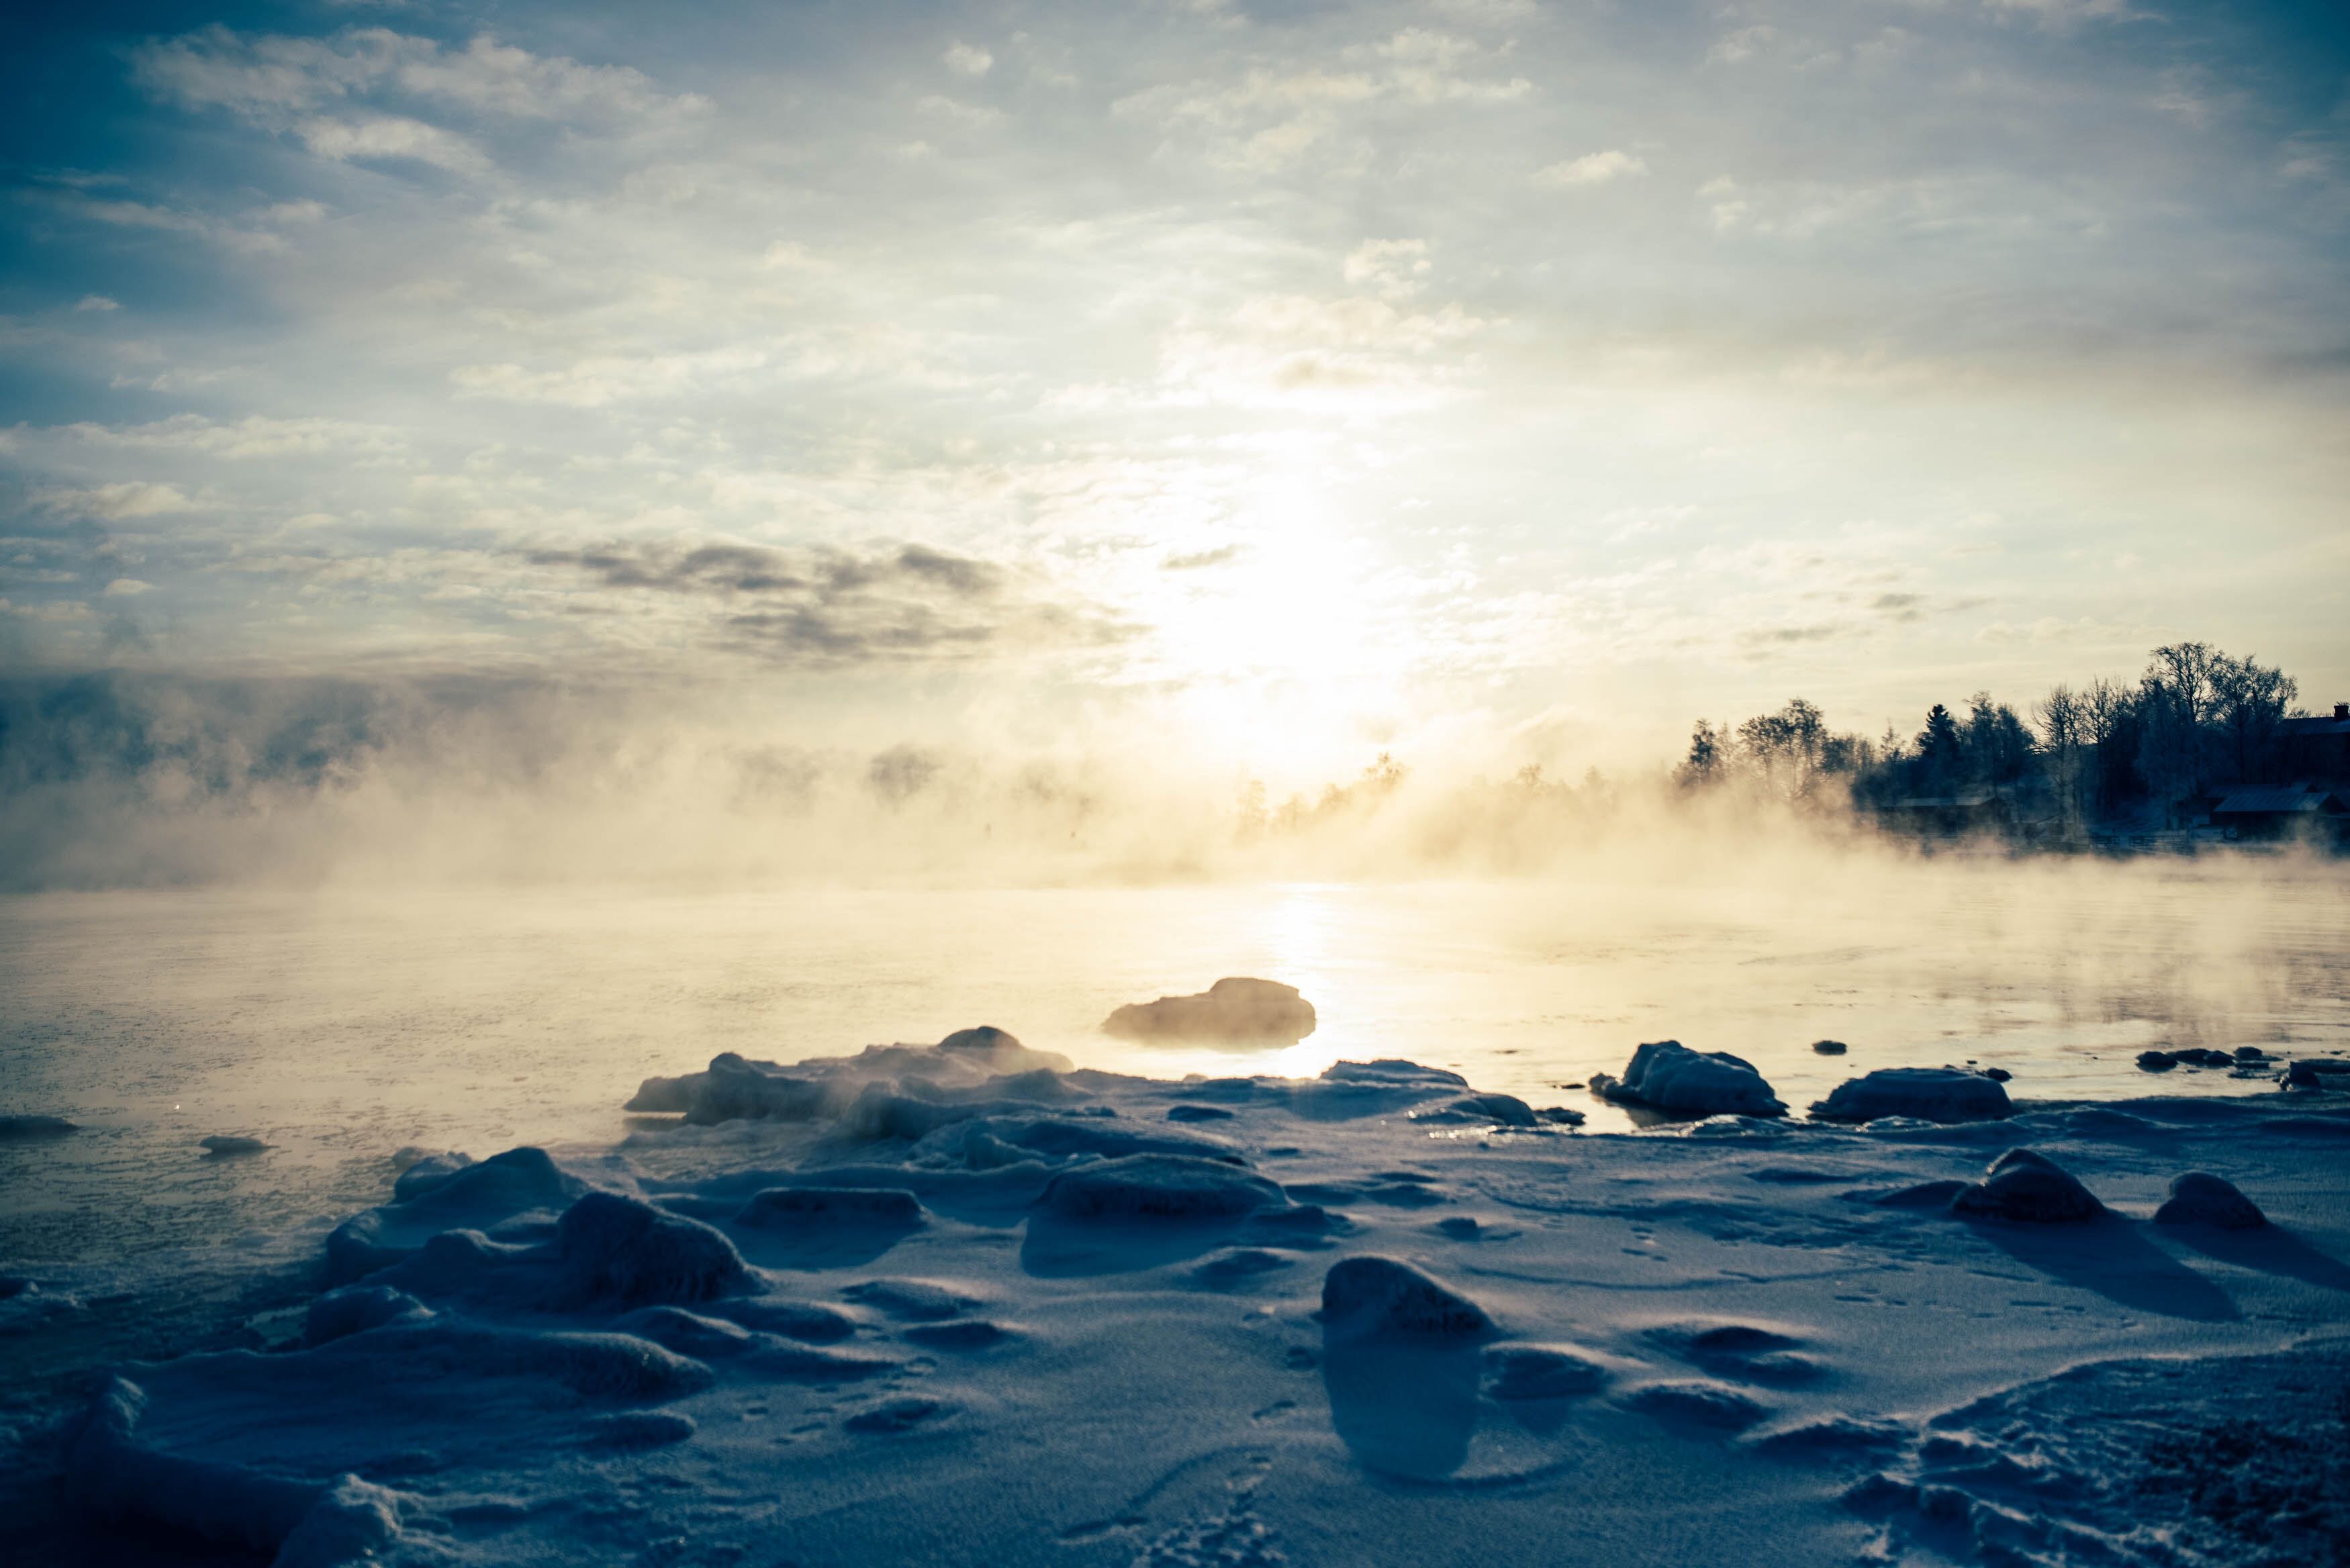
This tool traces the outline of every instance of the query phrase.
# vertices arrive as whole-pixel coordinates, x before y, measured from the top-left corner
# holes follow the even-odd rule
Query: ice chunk
[[[1728,1113],[1754,1116],[1774,1116],[1785,1114],[1787,1106],[1774,1096],[1769,1085],[1751,1064],[1725,1052],[1698,1053],[1673,1040],[1639,1044],[1620,1080],[1601,1073],[1590,1080],[1593,1090],[1612,1100],[1626,1101],[1659,1109],[1703,1116]]]
[[[2077,1223],[2095,1220],[2106,1212],[2103,1205],[2075,1179],[2044,1157],[2026,1148],[2012,1149],[1992,1163],[1984,1180],[1962,1189],[1950,1202],[1953,1213],[2035,1223]]]
[[[2167,1225],[2204,1224],[2228,1230],[2255,1230],[2269,1223],[2263,1212],[2231,1183],[2211,1173],[2191,1170],[2172,1179],[2169,1198],[2154,1214],[2155,1222]]]
[[[567,1294],[578,1301],[610,1299],[629,1304],[687,1304],[750,1291],[755,1283],[730,1240],[713,1228],[617,1194],[591,1191],[565,1210],[557,1228],[556,1245]]]
[[[1152,1002],[1124,1005],[1114,1011],[1101,1026],[1107,1033],[1126,1038],[1207,1038],[1231,1040],[1295,1042],[1311,1034],[1316,1026],[1315,1010],[1295,987],[1259,979],[1231,977],[1219,980],[1204,994],[1164,996]]]
[[[1812,1048],[1815,1054],[1825,1055],[1845,1055],[1849,1048],[1846,1044],[1839,1041],[1824,1039],[1814,1043]]]
[[[1064,1218],[1089,1220],[1140,1218],[1158,1220],[1199,1220],[1240,1217],[1262,1209],[1284,1207],[1287,1199],[1279,1185],[1227,1164],[1184,1156],[1145,1154],[1080,1166],[1055,1176],[1038,1200],[1045,1209]]]
[[[1342,1259],[1326,1272],[1321,1299],[1325,1338],[1337,1343],[1385,1339],[1464,1341],[1482,1338],[1495,1331],[1493,1322],[1480,1305],[1409,1264],[1376,1254]]]
[[[1810,1114],[1820,1119],[1863,1123],[1898,1116],[1945,1125],[1976,1121],[2004,1119],[2012,1114],[2012,1105],[2000,1082],[1956,1067],[1905,1067],[1880,1069],[1839,1085],[1825,1100],[1813,1104]]]

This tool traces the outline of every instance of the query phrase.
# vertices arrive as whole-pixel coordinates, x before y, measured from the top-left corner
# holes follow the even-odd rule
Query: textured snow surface
[[[1731,1114],[1637,1135],[1586,1135],[1485,1105],[1456,1075],[1399,1063],[1343,1064],[1320,1079],[1149,1081],[1067,1070],[984,1028],[943,1043],[786,1065],[727,1058],[637,1092],[676,1120],[608,1151],[410,1152],[389,1201],[338,1226],[317,1257],[319,1290],[268,1345],[117,1366],[70,1420],[0,1432],[0,1461],[39,1475],[56,1516],[0,1526],[8,1562],[332,1564],[1315,1564],[2326,1563],[2350,1552],[2340,1477],[2350,1462],[2350,1184],[2339,1159],[2350,1119],[2328,1096],[2033,1108],[1991,1123],[1874,1118],[1867,1127]],[[1722,1059],[1648,1048],[1644,1086],[1711,1081]],[[8,1308],[58,1293],[12,1275]],[[22,1334],[71,1323],[20,1307]]]

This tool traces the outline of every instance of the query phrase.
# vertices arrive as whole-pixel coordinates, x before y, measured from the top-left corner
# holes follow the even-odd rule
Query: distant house
[[[2009,800],[1991,787],[1972,787],[1943,795],[1922,795],[1905,797],[1877,805],[1875,809],[1880,827],[1921,835],[1956,836],[1970,832],[2002,830],[2011,826],[2013,813]]]
[[[2282,775],[2321,781],[2335,784],[2350,784],[2350,703],[2336,702],[2330,717],[2291,717],[2281,722],[2278,735]]]
[[[2294,785],[2237,788],[2221,798],[2210,811],[2211,825],[2227,829],[2239,838],[2329,837],[2340,840],[2350,823],[2350,810],[2337,794],[2326,788]]]

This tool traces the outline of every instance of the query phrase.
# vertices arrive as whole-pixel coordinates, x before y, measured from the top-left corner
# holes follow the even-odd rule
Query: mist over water
[[[2270,1093],[2270,1084],[2183,1069],[2154,1080],[2134,1067],[2137,1052],[2161,1044],[2305,1054],[2350,1051],[2350,886],[2335,863],[2228,857],[2120,861],[1920,858],[1789,844],[1737,857],[1588,857],[1571,868],[1526,878],[860,890],[809,886],[752,892],[570,887],[400,892],[140,891],[24,896],[0,905],[0,981],[11,1000],[0,1036],[1,1110],[67,1115],[88,1130],[61,1141],[0,1147],[0,1256],[68,1261],[110,1257],[337,1214],[380,1198],[401,1146],[489,1152],[521,1143],[605,1145],[628,1130],[620,1106],[642,1076],[691,1070],[723,1050],[786,1062],[992,1023],[1087,1066],[1152,1075],[1313,1075],[1335,1060],[1399,1056],[1462,1072],[1477,1086],[1586,1111],[1595,1130],[1625,1127],[1622,1112],[1575,1087],[1659,1037],[1747,1056],[1797,1108],[1871,1067],[1971,1061],[2012,1071],[2018,1098],[2099,1098],[2142,1093]],[[1222,1050],[1113,1040],[1098,1027],[1111,1009],[1240,973],[1297,984],[1320,1012],[1316,1033],[1291,1048]],[[204,1158],[198,1141],[212,1133],[260,1136],[275,1147],[244,1159]],[[1848,1056],[1814,1055],[1818,1038],[1847,1041]]]

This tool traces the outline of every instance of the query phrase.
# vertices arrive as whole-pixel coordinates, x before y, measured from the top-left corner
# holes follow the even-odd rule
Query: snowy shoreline
[[[2349,1112],[2337,1094],[2033,1105],[1997,1121],[1832,1123],[1726,1116],[1637,1134],[1590,1133],[1409,1064],[1342,1064],[1321,1078],[1158,1081],[1075,1069],[992,1030],[779,1069],[723,1057],[710,1072],[646,1084],[634,1108],[681,1116],[600,1155],[417,1160],[389,1203],[338,1226],[298,1340],[132,1366],[43,1449],[68,1511],[20,1552],[78,1557],[127,1524],[286,1563],[1414,1563],[1832,1561],[2237,1563],[2323,1560],[2350,1528],[2332,1475],[2350,1458]],[[2030,1148],[2095,1194],[2075,1223],[2018,1222],[1951,1204],[2012,1148]],[[2219,1174],[2268,1213],[2264,1228],[2152,1222],[2178,1175]]]

